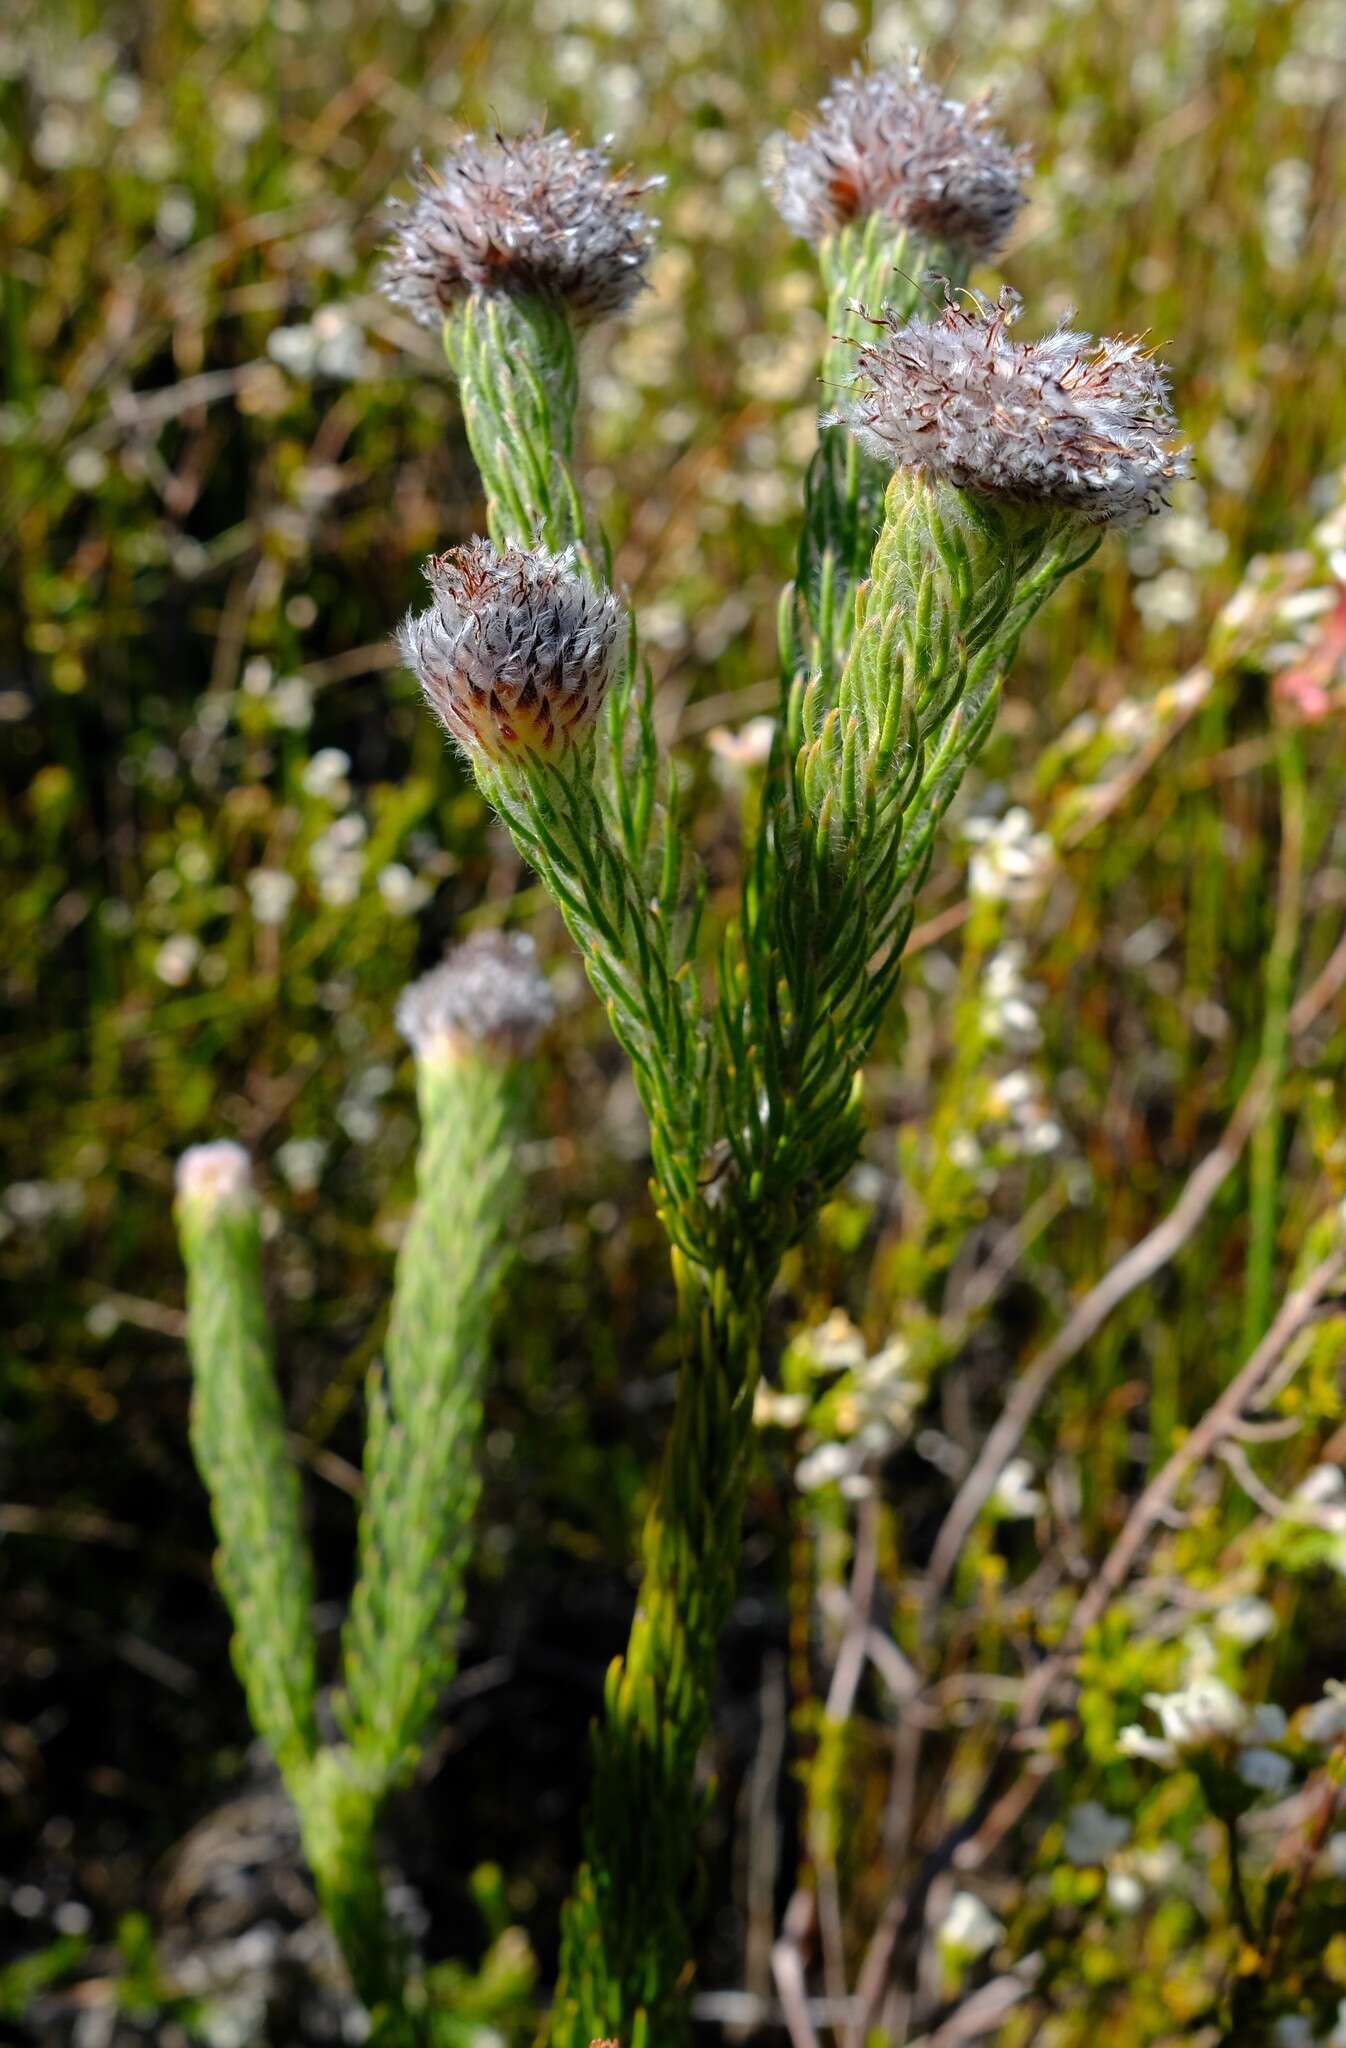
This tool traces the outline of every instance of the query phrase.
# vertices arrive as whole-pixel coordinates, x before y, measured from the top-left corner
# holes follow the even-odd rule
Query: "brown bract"
[[[818,122],[802,139],[776,138],[778,167],[771,184],[774,200],[786,223],[815,244],[848,223],[876,215],[970,261],[991,258],[1003,244],[1023,204],[1029,159],[987,125],[988,105],[947,100],[912,60],[868,74],[858,68],[837,82],[820,104]]]
[[[644,212],[643,200],[659,181],[639,181],[610,165],[607,145],[583,147],[562,131],[533,130],[515,138],[469,134],[438,168],[418,167],[414,200],[393,206],[393,229],[379,283],[389,298],[425,325],[436,326],[472,289],[543,297],[562,303],[581,322],[623,309],[642,287],[656,223]]]
[[[1038,341],[1015,343],[1009,332],[1020,303],[1007,288],[995,305],[973,293],[947,296],[941,319],[904,323],[886,312],[875,321],[879,338],[859,348],[854,386],[838,412],[869,453],[891,465],[933,474],[963,490],[1071,511],[1090,524],[1132,525],[1165,504],[1170,483],[1188,469],[1186,448],[1177,444],[1167,378],[1139,339],[1095,339],[1062,327]]]

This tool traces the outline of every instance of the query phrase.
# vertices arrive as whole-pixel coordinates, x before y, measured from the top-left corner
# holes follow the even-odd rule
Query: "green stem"
[[[1305,780],[1301,745],[1298,736],[1287,729],[1280,735],[1277,758],[1281,817],[1281,850],[1275,925],[1265,968],[1261,1062],[1273,1078],[1269,1109],[1253,1134],[1250,1150],[1250,1215],[1244,1303],[1243,1352],[1248,1356],[1270,1326],[1280,1204],[1279,1187],[1283,1118],[1280,1093],[1288,1046],[1288,1020],[1301,923],[1305,820]]]
[[[608,1672],[604,1718],[594,1733],[594,1787],[582,1866],[563,1918],[560,1975],[548,2033],[555,2048],[585,2048],[596,2036],[618,2039],[625,2048],[676,2041],[687,2028],[682,1991],[687,1972],[696,1876],[696,1835],[702,1807],[693,1790],[697,1756],[709,1725],[717,1641],[733,1600],[759,1359],[762,1283],[750,1270],[704,1274],[674,1255],[680,1290],[683,1353],[673,1425],[643,1540],[643,1577],[626,1653]]]

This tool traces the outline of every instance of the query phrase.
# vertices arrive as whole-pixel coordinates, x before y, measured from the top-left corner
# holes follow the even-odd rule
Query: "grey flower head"
[[[245,1206],[254,1199],[251,1160],[245,1148],[231,1141],[223,1140],[191,1146],[177,1160],[176,1181],[179,1198],[185,1203],[196,1203],[213,1208]]]
[[[914,58],[867,75],[858,66],[821,101],[818,122],[802,139],[776,138],[779,166],[772,181],[772,195],[785,222],[815,244],[849,222],[877,215],[970,261],[991,258],[1004,243],[1024,202],[1023,182],[1030,166],[1026,152],[1012,148],[987,124],[988,104],[951,101],[923,76]]]
[[[477,538],[425,563],[433,601],[425,613],[408,615],[398,635],[403,658],[418,677],[429,706],[449,734],[471,755],[480,752],[500,761],[526,753],[556,760],[593,727],[613,673],[624,632],[622,611],[610,592],[595,589],[577,573],[571,552],[527,551],[510,542],[499,552],[488,540]]]
[[[957,299],[948,290],[941,319],[904,324],[889,312],[874,323],[885,330],[877,341],[860,346],[855,383],[839,414],[868,452],[893,467],[920,470],[968,491],[1068,510],[1093,525],[1130,525],[1161,508],[1171,480],[1187,472],[1187,451],[1174,443],[1176,428],[1165,375],[1138,339],[1094,339],[1061,327],[1037,342],[1016,343],[1008,331],[1020,308],[1016,295],[1006,288],[995,306],[972,292]]]
[[[517,1058],[530,1052],[556,1011],[551,989],[537,967],[534,943],[527,935],[482,931],[449,952],[441,965],[406,987],[395,1011],[398,1027],[419,1057],[458,1051],[465,1043]]]
[[[437,169],[418,167],[414,201],[393,206],[393,230],[379,282],[390,299],[425,325],[436,327],[471,289],[542,296],[562,302],[579,320],[595,319],[624,308],[641,288],[656,226],[641,203],[657,181],[640,182],[610,165],[607,143],[584,148],[564,132],[532,130],[516,138],[468,135]]]

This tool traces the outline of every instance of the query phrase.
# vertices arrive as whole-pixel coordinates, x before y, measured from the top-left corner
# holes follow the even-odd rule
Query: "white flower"
[[[1295,1489],[1293,1498],[1308,1505],[1320,1506],[1339,1501],[1346,1490],[1346,1475],[1337,1465],[1319,1464],[1310,1471]]]
[[[183,987],[188,983],[200,958],[202,949],[199,941],[193,935],[182,933],[169,938],[160,948],[155,959],[155,972],[161,980],[171,987]]]
[[[1119,1755],[1151,1762],[1161,1767],[1170,1767],[1177,1762],[1177,1751],[1171,1743],[1151,1735],[1139,1724],[1129,1724],[1118,1732],[1117,1749]]]
[[[1311,2021],[1303,2015],[1288,2014],[1278,2017],[1272,2026],[1271,2037],[1272,2048],[1314,2048],[1314,2036]]]
[[[823,1371],[854,1370],[863,1365],[866,1355],[864,1339],[859,1331],[842,1310],[834,1310],[821,1324],[808,1333],[806,1341],[818,1368]]]
[[[764,1381],[759,1381],[754,1398],[754,1421],[760,1427],[772,1425],[787,1429],[796,1428],[802,1423],[807,1412],[807,1403],[805,1395],[777,1390]]]
[[[1326,1856],[1329,1869],[1334,1877],[1341,1878],[1346,1876],[1346,1832],[1337,1831],[1329,1837],[1326,1847]]]
[[[1062,1851],[1069,1862],[1082,1866],[1101,1865],[1127,1840],[1131,1831],[1129,1822],[1120,1816],[1110,1814],[1099,1802],[1090,1800],[1077,1804],[1068,1812]]]
[[[1238,1760],[1238,1775],[1247,1786],[1258,1791],[1278,1794],[1284,1791],[1293,1774],[1291,1762],[1276,1751],[1261,1747],[1244,1749]]]
[[[1028,1459],[1017,1456],[1008,1462],[1001,1473],[992,1495],[993,1505],[1004,1520],[1031,1519],[1045,1506],[1045,1496],[1032,1486],[1033,1468]]]
[[[279,681],[270,695],[269,708],[273,723],[285,730],[301,731],[307,728],[312,719],[312,688],[304,677],[290,676]]]
[[[1265,1703],[1254,1709],[1245,1732],[1246,1738],[1251,1743],[1275,1743],[1284,1739],[1287,1731],[1287,1716],[1281,1707],[1273,1703]]]
[[[1021,806],[1014,806],[998,821],[978,819],[969,822],[965,836],[979,843],[969,865],[969,892],[975,899],[1026,905],[1037,899],[1049,883],[1055,863],[1055,849],[1049,834],[1033,831],[1031,814]]]
[[[304,1194],[313,1192],[318,1186],[329,1149],[325,1141],[318,1138],[295,1138],[281,1145],[275,1155],[275,1163],[278,1171],[294,1192]]]
[[[337,805],[343,804],[349,796],[347,778],[351,765],[350,756],[338,747],[322,747],[315,753],[305,767],[301,779],[303,790],[312,797]]]
[[[1217,1633],[1240,1646],[1249,1647],[1272,1633],[1276,1624],[1275,1611],[1268,1602],[1254,1595],[1244,1595],[1233,1600],[1216,1615],[1214,1625]]]
[[[1108,1874],[1106,1885],[1106,1893],[1109,1901],[1117,1911],[1130,1914],[1138,1910],[1144,1900],[1144,1890],[1140,1881],[1133,1873],[1125,1871],[1113,1871]]]
[[[974,1893],[959,1891],[954,1896],[936,1934],[937,1942],[942,1949],[970,1959],[976,1959],[994,1948],[1005,1932],[1003,1924]]]
[[[1300,1725],[1305,1739],[1320,1744],[1330,1744],[1346,1733],[1346,1684],[1330,1679],[1325,1685],[1323,1698],[1308,1708],[1302,1717]]]
[[[285,922],[295,895],[297,886],[293,878],[283,871],[263,868],[252,871],[246,879],[254,919],[258,924],[266,926],[280,926]]]
[[[1242,1701],[1220,1680],[1200,1670],[1183,1689],[1169,1694],[1148,1693],[1144,1702],[1157,1714],[1163,1731],[1161,1739],[1152,1738],[1135,1723],[1119,1732],[1118,1752],[1166,1766],[1174,1765],[1182,1755],[1224,1737],[1240,1734],[1246,1730],[1248,1717]]]
[[[849,1446],[838,1443],[821,1444],[799,1461],[795,1469],[795,1482],[801,1491],[809,1492],[839,1481],[853,1469],[853,1453]]]
[[[718,725],[707,735],[707,743],[715,759],[717,778],[726,784],[738,781],[749,771],[765,766],[770,756],[777,721],[768,714],[748,719],[738,730]]]
[[[1247,1713],[1242,1701],[1224,1682],[1205,1674],[1194,1679],[1182,1690],[1170,1694],[1152,1693],[1145,1695],[1145,1702],[1157,1715],[1165,1738],[1179,1751],[1198,1749],[1218,1739],[1239,1734],[1246,1727]]]
[[[388,909],[398,915],[411,915],[426,902],[432,892],[427,884],[418,878],[403,863],[393,862],[381,869],[377,878],[379,893]]]

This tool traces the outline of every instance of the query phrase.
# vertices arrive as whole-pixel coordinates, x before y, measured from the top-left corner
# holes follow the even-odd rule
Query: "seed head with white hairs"
[[[583,147],[564,132],[535,129],[517,137],[467,135],[437,169],[419,167],[414,200],[394,206],[392,232],[379,282],[387,296],[421,323],[436,328],[473,289],[548,299],[562,304],[582,323],[623,309],[641,289],[656,226],[641,204],[656,181],[641,182],[611,166],[607,144]]]
[[[1175,444],[1176,427],[1165,374],[1138,339],[1098,340],[1062,327],[1037,341],[1016,343],[1008,332],[1019,311],[1018,297],[1006,288],[995,305],[973,293],[948,294],[941,319],[904,323],[888,312],[875,321],[880,337],[859,347],[855,380],[838,413],[868,452],[893,467],[919,471],[965,490],[1014,503],[1071,512],[1090,525],[1131,526],[1162,507],[1171,482],[1188,469],[1186,450]]]
[[[818,122],[801,139],[773,138],[776,168],[770,184],[777,208],[788,225],[814,244],[853,222],[877,215],[968,262],[991,258],[1004,243],[1024,202],[1023,182],[1030,165],[1026,153],[1011,147],[988,123],[988,104],[951,101],[923,76],[915,58],[868,74],[859,68],[837,81],[820,104]]]
[[[177,1160],[175,1179],[180,1202],[212,1209],[224,1207],[236,1208],[248,1205],[255,1199],[250,1156],[242,1146],[230,1140],[219,1140],[191,1146]]]
[[[557,760],[592,730],[613,675],[624,636],[623,615],[615,597],[582,579],[569,550],[555,555],[508,544],[499,551],[488,541],[480,537],[425,563],[433,603],[422,614],[409,614],[398,635],[403,658],[417,675],[430,709],[470,757],[483,754],[499,762],[527,754]]]
[[[523,933],[479,932],[451,950],[440,965],[408,986],[398,1002],[395,1021],[419,1059],[461,1052],[464,1047],[483,1048],[512,1058],[530,1053],[556,1011],[553,995],[538,967],[534,942]]]

